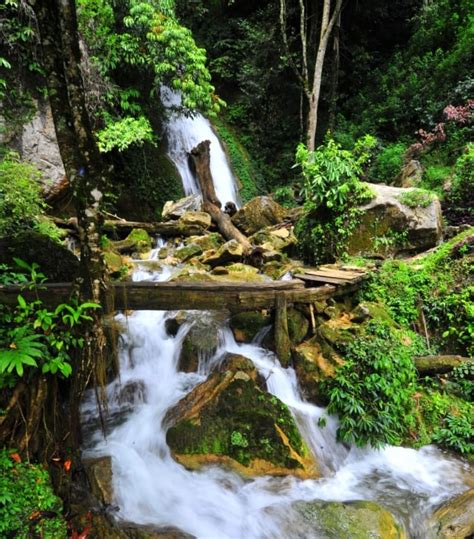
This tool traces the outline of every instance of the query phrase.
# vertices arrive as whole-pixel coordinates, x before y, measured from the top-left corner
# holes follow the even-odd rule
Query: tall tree
[[[300,61],[296,61],[290,49],[290,41],[288,37],[288,12],[286,0],[280,0],[280,23],[282,35],[289,63],[295,72],[300,83],[307,102],[306,135],[306,143],[309,150],[314,150],[318,120],[318,112],[321,90],[322,76],[327,48],[332,33],[342,8],[342,0],[324,0],[320,19],[318,22],[313,12],[310,18],[307,14],[308,6],[314,11],[317,3],[313,1],[306,5],[304,0],[298,0],[299,21]],[[318,42],[314,57],[310,59],[311,45],[311,37],[317,30]],[[318,23],[319,28],[315,29]]]
[[[102,192],[104,181],[104,168],[92,132],[85,102],[85,95],[80,67],[81,56],[78,37],[75,0],[32,0],[32,5],[37,19],[42,51],[42,66],[46,76],[47,86],[59,148],[69,182],[73,190],[79,229],[81,260],[81,271],[79,285],[81,299],[101,303],[106,285],[104,265],[99,244],[100,235]],[[99,360],[103,357],[105,341],[100,314],[96,314],[87,331],[84,350],[75,368],[72,400],[77,402],[91,376],[99,388],[104,382],[104,362]],[[73,432],[77,430],[77,407],[72,407]]]

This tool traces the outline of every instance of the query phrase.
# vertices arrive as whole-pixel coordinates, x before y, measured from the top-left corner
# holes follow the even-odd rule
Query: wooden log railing
[[[277,281],[265,283],[227,283],[205,282],[116,282],[111,284],[110,293],[113,297],[115,310],[208,310],[225,309],[234,312],[275,307],[277,296],[289,303],[297,303],[310,304],[323,298],[342,294],[348,290],[329,285],[306,289],[302,281],[295,279],[287,281]],[[72,289],[72,283],[43,284],[36,292],[20,286],[0,286],[0,303],[16,305],[18,293],[28,300],[41,299],[46,307],[52,308],[68,300]]]

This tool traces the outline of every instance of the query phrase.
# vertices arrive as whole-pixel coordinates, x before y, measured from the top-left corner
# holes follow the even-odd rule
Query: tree
[[[303,94],[306,98],[308,107],[306,123],[306,143],[309,150],[314,152],[315,146],[316,132],[318,121],[318,112],[324,63],[329,40],[342,9],[342,0],[324,0],[319,26],[319,37],[314,59],[313,68],[310,72],[310,54],[312,37],[316,30],[316,13],[312,13],[311,17],[307,16],[307,8],[304,0],[298,0],[299,10],[299,37],[301,45],[301,63],[296,62],[290,48],[290,43],[288,38],[287,23],[288,14],[286,0],[280,0],[280,25],[288,61],[294,70],[300,82]],[[309,7],[314,10],[315,4],[310,2]],[[311,24],[307,23],[311,19]]]
[[[59,148],[69,182],[73,190],[78,223],[81,255],[81,270],[78,285],[81,299],[101,303],[106,289],[106,274],[99,242],[100,235],[102,192],[104,181],[104,169],[92,131],[86,107],[83,83],[80,66],[81,56],[78,37],[75,0],[37,0],[31,4],[37,19],[41,45],[42,60]],[[103,354],[106,341],[100,313],[95,315],[86,331],[85,340],[86,344],[76,366],[73,379],[72,410],[72,434],[78,431],[78,401],[91,376],[98,387],[102,386],[105,380]]]

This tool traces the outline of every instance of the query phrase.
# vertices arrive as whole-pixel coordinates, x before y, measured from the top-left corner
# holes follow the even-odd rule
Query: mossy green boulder
[[[371,501],[332,502],[322,501],[299,501],[292,504],[293,509],[297,516],[289,519],[288,530],[293,538],[344,539],[404,539],[406,534],[393,515],[381,505]]]
[[[199,385],[168,412],[165,421],[170,427],[167,433],[167,441],[176,460],[189,469],[199,469],[204,466],[214,464],[224,465],[245,476],[272,475],[294,475],[302,478],[319,477],[317,465],[307,448],[287,406],[274,396],[261,389],[261,382],[251,361],[242,356],[228,354],[220,369]]]
[[[138,228],[132,230],[126,238],[120,241],[111,242],[111,250],[113,250],[122,253],[143,253],[149,251],[152,246],[152,241],[147,231],[143,229]]]
[[[232,218],[234,225],[247,235],[251,235],[266,227],[282,223],[286,214],[286,210],[270,197],[266,196],[261,196],[253,199],[242,207]]]

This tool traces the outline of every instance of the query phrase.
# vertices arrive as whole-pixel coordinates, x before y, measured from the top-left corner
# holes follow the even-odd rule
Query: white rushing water
[[[90,394],[83,405],[83,420],[90,437],[85,452],[94,456],[111,455],[115,503],[118,507],[117,517],[125,521],[158,526],[173,526],[202,539],[309,539],[313,537],[307,529],[303,535],[296,532],[296,527],[288,524],[292,514],[290,504],[296,500],[373,500],[382,503],[398,517],[413,537],[423,539],[429,537],[424,526],[425,517],[436,504],[467,488],[463,482],[464,468],[459,461],[448,458],[432,446],[417,450],[395,447],[378,450],[348,448],[336,442],[337,419],[328,416],[326,428],[318,428],[318,419],[326,414],[325,410],[302,400],[294,370],[283,369],[275,355],[256,344],[237,344],[227,326],[221,328],[219,349],[210,357],[202,357],[197,373],[178,372],[178,362],[181,346],[190,324],[183,324],[174,338],[166,333],[165,324],[168,312],[138,311],[127,317],[120,315],[116,318],[123,327],[120,350],[121,376],[108,386],[110,414],[106,440],[95,425],[97,413],[94,396]],[[290,406],[309,448],[319,457],[324,477],[318,480],[300,480],[293,477],[279,478],[263,477],[246,481],[234,473],[217,467],[210,467],[198,472],[189,471],[173,460],[166,442],[166,432],[161,424],[167,410],[207,377],[223,358],[226,351],[249,357],[267,381],[268,391]],[[165,280],[170,273],[165,270],[152,278]],[[150,278],[149,274],[137,274],[144,278]],[[203,321],[203,313],[194,312]]]
[[[191,117],[177,112],[171,112],[165,126],[164,132],[168,146],[168,155],[177,168],[182,178],[184,191],[188,195],[200,192],[197,180],[189,164],[189,152],[201,142],[206,140],[210,140],[210,167],[214,181],[216,194],[223,206],[229,201],[233,202],[239,207],[238,191],[236,187],[236,181],[229,164],[224,150],[209,121],[198,112]],[[165,107],[171,109],[181,104],[180,94],[164,87],[161,91],[161,98]]]

